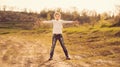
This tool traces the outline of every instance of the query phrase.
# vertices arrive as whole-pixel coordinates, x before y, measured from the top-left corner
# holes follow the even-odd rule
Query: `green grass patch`
[[[72,27],[66,28],[62,31],[69,34],[76,33],[81,33],[79,32],[86,33],[89,29],[89,28],[82,26],[78,26],[80,27]]]

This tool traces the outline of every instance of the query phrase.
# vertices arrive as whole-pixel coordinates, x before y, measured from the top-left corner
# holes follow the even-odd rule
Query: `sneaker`
[[[70,60],[70,58],[66,58],[66,60]]]
[[[49,61],[54,59],[50,58],[49,57]]]

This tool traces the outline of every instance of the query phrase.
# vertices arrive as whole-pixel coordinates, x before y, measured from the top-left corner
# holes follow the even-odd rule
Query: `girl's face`
[[[58,20],[60,20],[61,16],[57,14],[56,16],[55,14],[55,19]]]

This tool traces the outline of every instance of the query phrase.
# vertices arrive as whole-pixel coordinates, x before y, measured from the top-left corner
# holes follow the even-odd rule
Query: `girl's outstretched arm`
[[[52,20],[48,21],[42,21],[42,23],[52,23]]]
[[[68,21],[62,20],[62,23],[72,23],[76,21]]]
[[[79,23],[79,21],[75,20],[77,21],[68,21],[62,20],[62,23]]]

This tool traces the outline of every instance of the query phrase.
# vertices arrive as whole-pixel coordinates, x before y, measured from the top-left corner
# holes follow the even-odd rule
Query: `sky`
[[[73,7],[76,7],[78,11],[79,10],[87,9],[90,10],[94,10],[100,13],[105,12],[114,12],[115,10],[115,5],[120,5],[120,0],[0,0],[0,6],[7,5],[7,6],[11,6],[17,8],[14,10],[16,10],[20,11],[18,10],[23,9],[25,8],[30,9],[30,10],[39,12],[43,9],[48,8],[46,9],[51,9],[62,8],[64,10],[69,10]]]

